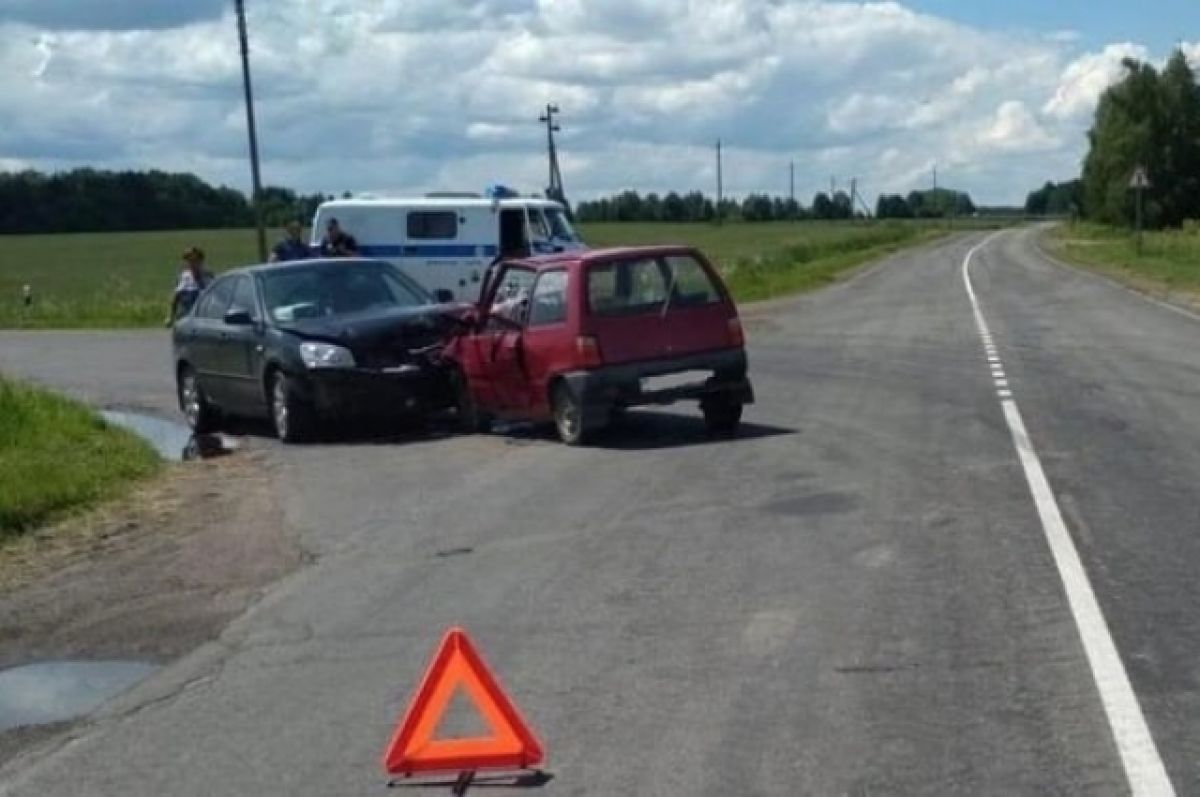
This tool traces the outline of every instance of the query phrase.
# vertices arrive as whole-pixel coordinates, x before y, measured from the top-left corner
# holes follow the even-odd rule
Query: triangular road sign
[[[453,628],[445,636],[418,688],[384,755],[384,768],[391,775],[409,775],[422,772],[461,772],[502,769],[524,769],[543,763],[543,749],[512,702],[504,692],[462,629]],[[434,735],[456,691],[462,688],[490,730],[490,735],[476,738],[437,740]]]

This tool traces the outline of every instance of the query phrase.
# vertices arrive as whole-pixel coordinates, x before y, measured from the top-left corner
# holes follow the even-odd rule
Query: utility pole
[[[262,208],[262,192],[257,135],[253,101],[252,86],[249,59],[248,37],[244,5],[244,0],[234,0],[238,26],[243,75],[252,177],[252,201],[255,217],[258,253],[260,262],[267,261],[267,243]]]
[[[857,186],[857,178],[852,176],[850,183],[850,199],[851,219],[854,218],[856,210]]]
[[[836,176],[831,176],[830,181],[830,191],[829,195],[831,202],[837,191],[837,180]]]
[[[716,145],[716,166],[717,188],[716,218],[719,225],[723,220],[723,173],[722,150],[722,141],[718,139]]]
[[[554,118],[560,113],[560,108],[555,104],[551,103],[546,106],[545,112],[538,120],[546,125],[549,169],[549,179],[546,191],[547,197],[561,203],[569,210],[569,205],[566,199],[562,176],[558,158],[555,138],[554,134],[561,131],[561,127]]]

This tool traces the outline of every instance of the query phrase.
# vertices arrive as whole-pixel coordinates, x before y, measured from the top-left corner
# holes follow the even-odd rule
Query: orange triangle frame
[[[388,774],[407,775],[426,772],[459,772],[502,769],[525,769],[542,763],[544,758],[542,747],[462,629],[454,627],[447,632],[385,752],[383,763]],[[489,736],[467,739],[435,740],[433,736],[456,690],[462,686],[491,731]]]

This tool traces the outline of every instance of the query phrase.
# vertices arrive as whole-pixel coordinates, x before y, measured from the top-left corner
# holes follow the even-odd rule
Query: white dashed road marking
[[[1033,446],[1017,404],[1005,383],[997,392],[1048,543],[1057,566],[1110,727],[1130,786],[1135,797],[1173,797],[1175,793],[1082,562],[1068,530],[1037,453]],[[964,259],[961,273],[971,302],[978,330],[986,346],[990,361],[1000,363],[999,356],[993,358],[993,338],[971,281],[970,267],[975,255],[1002,233],[995,233],[973,248]]]

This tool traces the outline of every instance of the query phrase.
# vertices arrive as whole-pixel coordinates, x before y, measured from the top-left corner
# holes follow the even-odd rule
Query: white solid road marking
[[[1175,791],[1168,775],[1080,557],[1068,530],[1037,453],[1033,446],[1019,409],[1010,391],[1000,390],[1001,406],[1036,506],[1046,538],[1057,566],[1110,727],[1134,797],[1174,797]],[[975,255],[1002,233],[995,233],[970,250],[963,261],[962,274],[980,335],[985,342],[991,342],[992,336],[971,281],[970,267]]]

